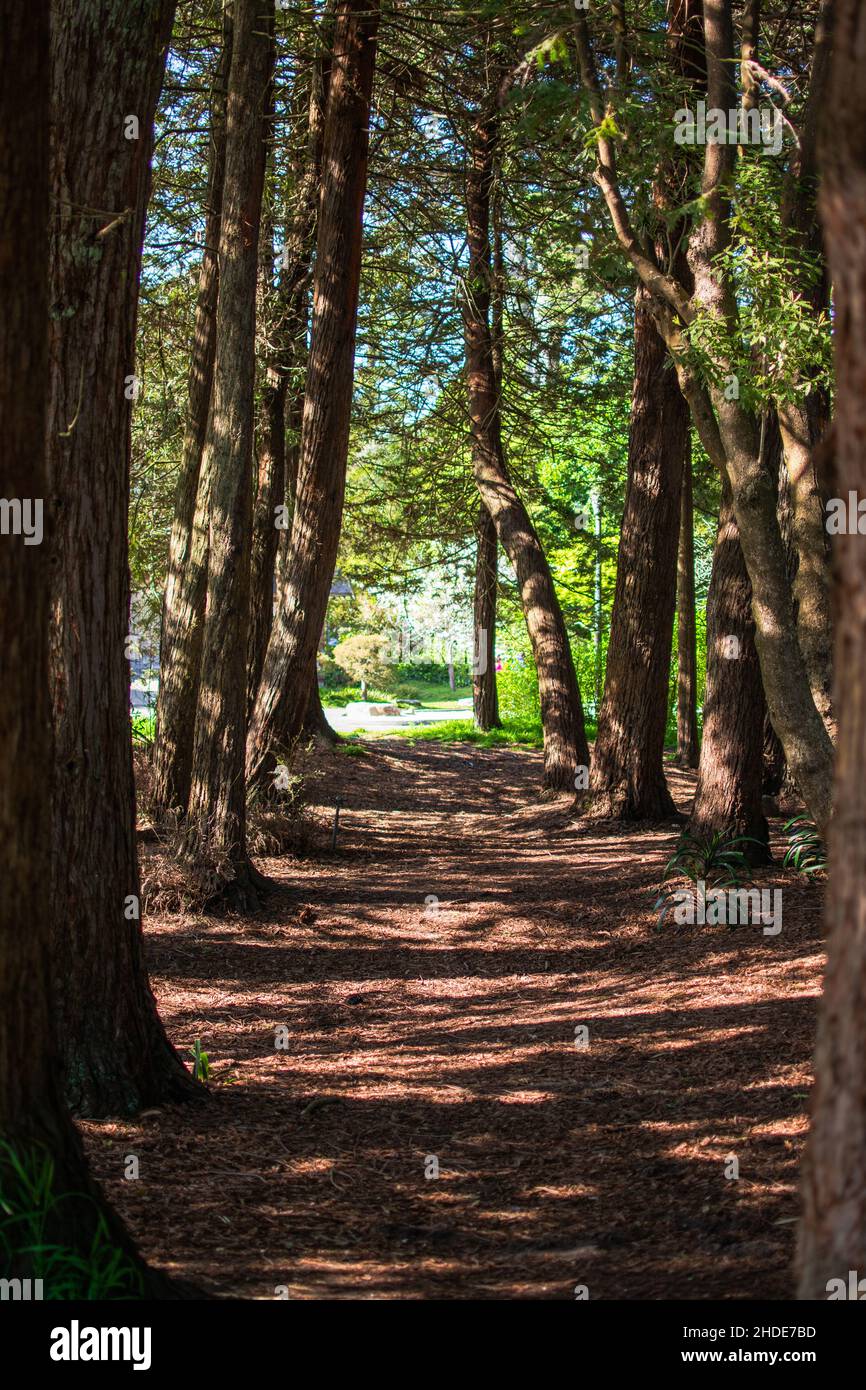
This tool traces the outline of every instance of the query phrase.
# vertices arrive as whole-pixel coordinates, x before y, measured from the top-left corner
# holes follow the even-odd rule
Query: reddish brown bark
[[[703,838],[718,830],[732,836],[751,836],[759,843],[742,847],[753,864],[767,861],[768,826],[762,810],[762,760],[764,736],[764,703],[760,671],[754,639],[755,628],[751,604],[751,589],[740,545],[729,487],[724,486],[707,605],[707,671],[703,713],[703,729],[696,792],[688,829],[691,834]]]
[[[278,288],[270,294],[264,335],[268,348],[261,399],[261,419],[256,498],[253,513],[250,625],[248,659],[248,709],[252,715],[273,623],[275,570],[281,532],[275,525],[276,507],[287,507],[286,516],[292,516],[297,478],[297,440],[293,437],[287,454],[287,413],[294,437],[303,410],[310,280],[316,236],[325,113],[325,91],[330,58],[311,62],[309,99],[306,105],[306,138],[293,163],[295,183],[291,219],[282,253]],[[287,412],[287,394],[293,393]]]
[[[236,0],[228,100],[225,173],[220,241],[220,279],[212,401],[202,468],[210,477],[208,581],[188,820],[188,853],[194,858],[214,858],[230,894],[244,900],[252,873],[246,851],[246,790],[244,773],[252,495],[251,474],[255,372],[255,324],[258,253],[265,166],[264,120],[274,61],[274,0]]]
[[[695,599],[693,509],[691,451],[689,441],[683,472],[677,571],[677,621],[678,643],[677,698],[677,748],[676,763],[683,768],[697,768],[699,756],[697,704],[696,604]]]
[[[231,5],[224,7],[223,41],[213,85],[204,250],[199,275],[195,321],[188,376],[188,398],[183,452],[170,540],[160,639],[160,679],[156,713],[153,792],[154,804],[164,810],[187,810],[192,770],[192,752],[199,679],[207,572],[207,486],[202,482],[201,467],[212,391],[219,278],[218,256],[225,161],[226,98],[232,46]]]
[[[248,737],[247,768],[251,783],[262,784],[281,755],[287,754],[301,729],[309,696],[309,672],[323,625],[339,542],[347,463],[362,243],[362,217],[366,188],[370,109],[379,14],[378,0],[340,0],[336,6],[334,47],[324,138],[323,171],[313,295],[313,315],[296,498],[291,537],[274,621]]]
[[[474,656],[477,669],[473,677],[473,707],[475,724],[480,729],[486,731],[500,726],[496,677],[495,639],[498,579],[497,572],[497,538],[495,524],[483,504],[479,510],[476,526],[477,543],[474,600]]]
[[[803,1177],[804,1208],[799,1241],[800,1297],[826,1300],[831,1279],[866,1278],[866,880],[866,547],[862,535],[839,536],[836,551],[835,709],[839,723],[833,816],[829,836],[829,878],[826,905],[828,963],[819,1015],[811,1128]],[[837,485],[843,498],[851,488],[862,498],[866,495],[866,160],[862,137],[866,122],[866,11],[858,0],[839,0],[831,89],[834,101],[826,113],[822,145],[823,176],[821,207],[835,296],[835,350],[837,381],[835,436]]]
[[[126,1112],[188,1092],[193,1083],[164,1034],[149,986],[142,947],[129,709],[129,577],[127,535],[130,455],[130,422],[139,277],[152,143],[152,126],[175,6],[162,0],[92,3],[58,0],[53,9],[51,66],[52,126],[51,314],[47,433],[55,533],[51,683],[56,746],[57,790],[53,831],[54,925],[53,964],[58,988],[54,1025],[62,1048],[65,1092],[75,1110],[90,1115]]]
[[[650,294],[641,286],[636,296],[634,389],[630,427],[626,499],[621,528],[605,683],[585,810],[590,817],[658,820],[677,815],[662,769],[667,718],[673,616],[675,607],[683,468],[689,442],[689,414],[663,341],[653,323]]]
[[[46,0],[33,0],[26,8],[1,0],[0,43],[7,69],[0,90],[0,298],[5,328],[0,338],[0,492],[5,499],[42,504],[43,537],[33,545],[21,534],[0,535],[0,764],[0,878],[15,889],[0,894],[0,1181],[4,1229],[0,1252],[0,1278],[25,1280],[43,1272],[36,1266],[46,1247],[66,1249],[87,1268],[97,1233],[126,1258],[126,1296],[169,1297],[177,1294],[158,1273],[145,1268],[130,1237],[89,1176],[79,1137],[64,1108],[57,1014],[52,1004],[50,954],[58,901],[51,882],[52,808],[56,792],[50,698],[51,574],[55,529],[46,443],[49,303],[50,85],[49,5]],[[36,1251],[31,1223],[13,1220],[35,1210],[31,1192],[22,1192],[14,1162],[33,1170],[50,1159],[53,1184]],[[58,1297],[48,1277],[44,1297]]]

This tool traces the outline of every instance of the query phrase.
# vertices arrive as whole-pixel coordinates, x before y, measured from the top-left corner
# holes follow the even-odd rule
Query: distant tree
[[[515,570],[527,630],[538,675],[544,743],[544,784],[548,789],[572,789],[578,767],[590,764],[582,702],[568,634],[547,557],[525,504],[509,473],[502,437],[501,395],[491,312],[494,280],[491,235],[492,195],[501,130],[501,96],[491,75],[490,54],[479,50],[476,66],[486,77],[475,108],[468,116],[470,128],[466,161],[465,212],[469,262],[462,290],[467,403],[471,434],[473,475],[482,503],[494,523],[498,540]]]
[[[334,661],[353,679],[360,683],[362,698],[367,699],[367,687],[371,684],[381,688],[393,680],[394,674],[393,668],[388,661],[389,645],[388,639],[379,634],[358,634],[347,639],[334,649]]]
[[[364,208],[367,183],[370,111],[379,18],[379,0],[336,0],[333,53],[323,140],[322,180],[313,289],[313,309],[294,513],[289,544],[279,586],[277,612],[268,645],[247,739],[247,774],[251,785],[261,785],[271,772],[281,749],[290,746],[302,729],[310,693],[311,665],[323,627],[339,543],[344,501],[353,391]]]

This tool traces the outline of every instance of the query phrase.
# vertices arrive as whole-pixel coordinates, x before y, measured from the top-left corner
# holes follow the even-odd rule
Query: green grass
[[[59,1210],[64,1200],[80,1203],[92,1200],[77,1194],[57,1194],[54,1161],[47,1149],[35,1144],[25,1149],[17,1149],[5,1140],[0,1140],[0,1269],[26,1266],[29,1277],[44,1281],[44,1300],[123,1300],[143,1298],[142,1277],[125,1253],[113,1245],[103,1216],[95,1210],[90,1248],[75,1250],[56,1241],[51,1234],[60,1223]]]
[[[502,728],[485,732],[478,729],[468,720],[442,721],[432,725],[392,731],[389,736],[412,741],[451,743],[466,743],[487,748],[510,746],[521,746],[541,749],[543,742],[540,723],[529,720],[505,719]]]
[[[391,692],[369,687],[366,699],[372,703],[394,703],[407,700],[417,701],[427,708],[458,710],[460,699],[472,698],[472,686],[458,687],[453,693],[447,683],[416,681],[400,681]],[[355,685],[336,689],[322,689],[320,693],[323,706],[341,708],[350,703],[360,702],[362,698],[360,686]]]

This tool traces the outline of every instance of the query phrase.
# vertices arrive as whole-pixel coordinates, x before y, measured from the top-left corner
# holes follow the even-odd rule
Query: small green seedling
[[[208,1053],[203,1050],[201,1046],[201,1041],[197,1037],[192,1051],[189,1055],[193,1061],[193,1074],[195,1079],[204,1083],[208,1082],[210,1075],[210,1066]]]

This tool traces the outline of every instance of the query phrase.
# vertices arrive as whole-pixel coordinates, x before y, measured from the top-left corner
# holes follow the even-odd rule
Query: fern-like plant
[[[752,869],[744,845],[762,843],[753,837],[732,835],[722,830],[715,830],[708,835],[702,836],[685,833],[681,836],[674,854],[666,865],[654,910],[662,909],[659,918],[659,928],[663,925],[667,915],[674,906],[677,893],[666,881],[673,877],[685,877],[694,883],[721,889],[737,889],[743,881],[752,879]]]
[[[785,823],[784,830],[788,837],[789,843],[783,862],[784,867],[791,867],[804,876],[811,877],[826,870],[827,865],[826,850],[815,825],[808,817],[800,815]]]
[[[695,882],[700,880],[719,888],[737,888],[743,880],[753,877],[746,850],[740,847],[750,843],[760,845],[760,841],[750,836],[733,836],[721,830],[716,830],[705,836],[683,834],[664,872],[662,882],[674,875],[684,876]]]

